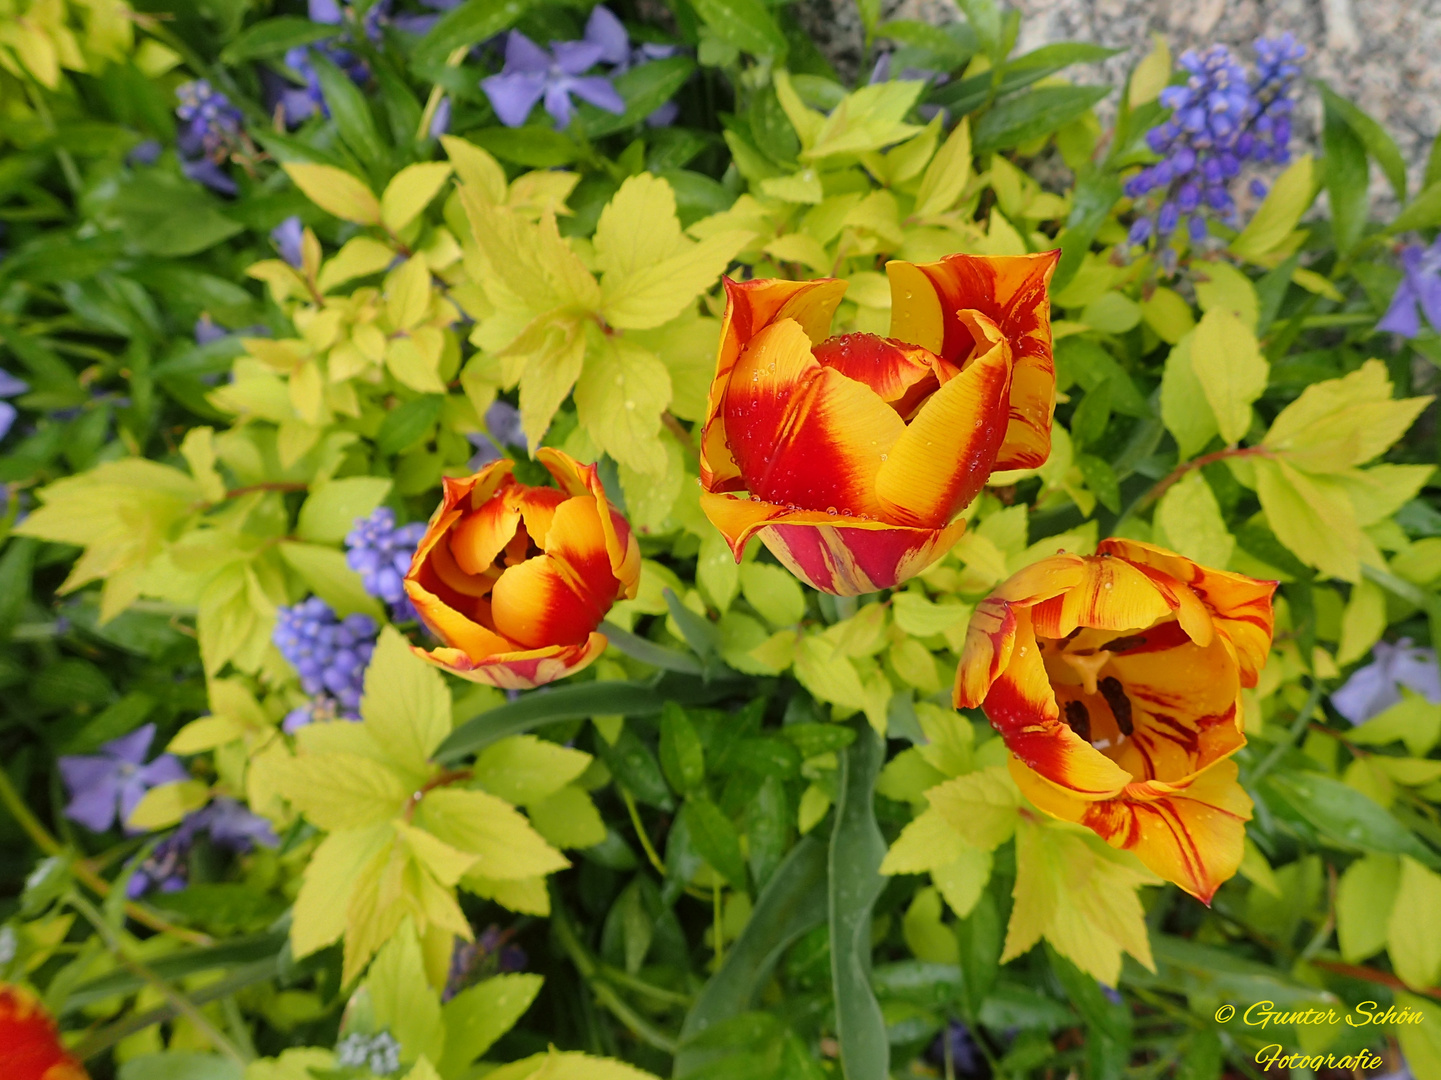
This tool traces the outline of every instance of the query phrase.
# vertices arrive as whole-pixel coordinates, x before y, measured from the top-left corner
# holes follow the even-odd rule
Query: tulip
[[[54,1022],[31,992],[17,985],[0,982],[0,1076],[7,1080],[88,1080],[87,1074],[79,1062],[63,1048]]]
[[[969,625],[955,685],[956,707],[982,708],[1011,751],[1010,770],[1019,787],[1037,808],[1057,818],[1085,825],[1116,848],[1132,850],[1148,868],[1206,902],[1239,867],[1252,803],[1238,783],[1232,755],[1244,744],[1240,690],[1255,685],[1270,648],[1274,622],[1271,598],[1277,584],[1200,566],[1173,552],[1130,540],[1107,539],[1094,557],[1062,553],[1031,564],[1004,582],[979,604]]]
[[[993,470],[1036,468],[1049,456],[1054,380],[1047,288],[1058,252],[1016,257],[953,255],[932,264],[888,263],[893,313],[889,339],[866,333],[828,337],[832,318],[847,286],[842,280],[725,282],[727,305],[701,446],[701,506],[740,560],[746,541],[755,534],[792,573],[819,590],[853,596],[895,585],[919,573],[948,550],[966,526],[955,518],[983,488]]]
[[[468,479],[445,479],[442,502],[427,526],[405,578],[405,590],[423,622],[444,645],[431,651],[416,650],[423,658],[461,677],[505,689],[529,689],[573,673],[591,663],[606,647],[607,639],[595,630],[616,599],[636,596],[640,565],[639,547],[625,519],[610,507],[595,466],[583,466],[561,451],[543,447],[536,454],[559,487],[533,487],[514,480],[509,458],[493,462]]]

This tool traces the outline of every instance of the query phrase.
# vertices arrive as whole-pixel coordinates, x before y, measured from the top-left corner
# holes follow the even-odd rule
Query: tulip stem
[[[1297,741],[1305,731],[1309,725],[1324,691],[1324,685],[1320,679],[1313,678],[1311,692],[1284,739],[1277,744],[1251,775],[1250,781],[1253,786],[1257,785]]]

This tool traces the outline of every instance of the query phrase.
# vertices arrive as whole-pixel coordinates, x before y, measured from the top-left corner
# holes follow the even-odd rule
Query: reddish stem
[[[1160,498],[1166,491],[1189,472],[1216,462],[1230,459],[1257,456],[1270,456],[1269,448],[1262,446],[1251,447],[1231,447],[1196,458],[1179,465],[1159,481],[1142,498],[1138,506],[1146,506]]]

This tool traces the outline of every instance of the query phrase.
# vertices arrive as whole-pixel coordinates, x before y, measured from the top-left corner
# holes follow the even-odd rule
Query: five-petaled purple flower
[[[502,123],[513,128],[523,125],[535,105],[544,99],[544,107],[561,130],[568,127],[575,112],[571,94],[597,107],[615,114],[624,114],[626,104],[607,77],[598,75],[586,76],[586,72],[616,52],[609,21],[616,18],[607,11],[597,22],[597,14],[605,9],[597,7],[589,20],[596,25],[596,38],[592,39],[590,25],[585,39],[578,41],[553,41],[549,52],[518,31],[511,31],[507,38],[504,71],[481,81],[481,85]]]
[[[279,844],[269,822],[229,796],[219,796],[208,805],[186,816],[177,829],[158,844],[136,870],[127,887],[127,895],[134,900],[157,886],[160,892],[176,892],[188,884],[190,850],[202,832],[208,832],[213,847],[237,854],[248,853],[257,845],[273,848]]]
[[[125,824],[147,791],[156,786],[188,779],[189,775],[179,758],[165,753],[146,764],[145,759],[157,730],[155,724],[151,723],[103,745],[98,755],[73,755],[59,757],[58,764],[63,780],[72,797],[64,812],[66,816],[97,833],[106,831],[118,820],[128,833],[138,832]]]
[[[303,266],[303,246],[304,226],[299,217],[292,215],[284,220],[270,232],[269,236],[282,259],[291,266],[298,269]]]
[[[1418,694],[1433,704],[1441,703],[1441,670],[1438,666],[1436,653],[1433,649],[1414,647],[1411,640],[1403,638],[1394,644],[1383,641],[1377,642],[1372,651],[1373,662],[1357,669],[1343,685],[1331,694],[1331,702],[1336,711],[1353,724],[1361,724],[1402,701],[1402,687]]]
[[[1427,249],[1419,245],[1411,245],[1402,250],[1401,261],[1405,276],[1394,294],[1387,312],[1377,325],[1377,330],[1396,333],[1409,339],[1417,337],[1421,330],[1419,315],[1422,311],[1433,328],[1441,332],[1441,235]]]
[[[29,385],[0,368],[0,439],[5,438],[18,415],[16,407],[2,399],[14,397],[29,391]]]

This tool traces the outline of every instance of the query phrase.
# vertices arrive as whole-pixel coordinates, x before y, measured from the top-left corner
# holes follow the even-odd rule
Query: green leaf
[[[625,725],[614,743],[610,745],[603,740],[597,740],[602,758],[619,783],[639,801],[669,812],[674,804],[659,764],[649,745],[636,734],[633,725]]]
[[[1436,181],[1421,191],[1413,201],[1405,207],[1386,229],[1386,233],[1393,234],[1432,227],[1441,222],[1441,181]]]
[[[757,888],[763,889],[782,861],[792,838],[791,824],[795,817],[794,810],[783,781],[776,775],[767,776],[746,808],[745,817],[745,831],[747,839],[747,855],[752,876]]]
[[[1441,860],[1379,804],[1364,794],[1338,780],[1313,773],[1290,773],[1274,772],[1264,780],[1266,785],[1315,828],[1333,846],[1346,850],[1409,856],[1428,866],[1441,865]]]
[[[425,436],[439,419],[444,405],[445,397],[439,394],[425,394],[403,403],[387,412],[376,437],[376,447],[382,454],[396,454],[408,449]]]
[[[385,822],[399,814],[412,794],[396,773],[375,761],[352,753],[333,752],[299,756],[284,763],[276,780],[280,793],[317,826],[325,831],[356,830]]]
[[[1420,1022],[1398,1024],[1392,1029],[1400,1045],[1408,1066],[1416,1080],[1438,1080],[1441,1076],[1441,1008],[1433,999],[1397,992],[1394,1003],[1400,1008],[1407,1008],[1420,1017]]]
[[[692,844],[703,859],[735,888],[744,890],[746,886],[746,870],[738,833],[733,822],[715,803],[703,796],[688,798],[682,812],[687,818]]]
[[[1228,565],[1236,542],[1227,528],[1220,506],[1211,488],[1199,471],[1192,471],[1166,491],[1157,507],[1155,521],[1159,534],[1156,541],[1205,566],[1224,567]]]
[[[1420,757],[1428,753],[1441,738],[1441,704],[1433,704],[1424,697],[1404,687],[1400,687],[1402,700],[1353,729],[1347,738],[1363,746],[1383,746],[1394,741],[1403,741],[1412,755]]]
[[[309,56],[331,117],[343,141],[362,163],[371,168],[378,168],[388,155],[387,147],[381,137],[365,96],[347,74],[343,72],[322,52],[312,50]]]
[[[1339,252],[1345,254],[1353,249],[1364,231],[1369,208],[1368,171],[1365,146],[1350,125],[1327,96],[1324,117],[1323,139],[1324,153],[1324,179],[1331,211],[1334,241]],[[1404,164],[1401,180],[1404,188]]]
[[[1360,529],[1352,502],[1343,489],[1325,477],[1315,477],[1302,473],[1283,460],[1256,458],[1254,464],[1258,497],[1272,531],[1290,553],[1304,562],[1342,580],[1357,582],[1361,572],[1359,553],[1366,538]]]
[[[1052,278],[1050,288],[1053,295],[1070,283],[1078,271],[1099,229],[1109,217],[1112,209],[1122,196],[1121,182],[1115,175],[1089,165],[1079,175],[1072,197],[1072,207],[1059,241],[1062,254]]]
[[[1231,243],[1230,250],[1239,257],[1253,261],[1260,259],[1278,247],[1290,234],[1314,199],[1316,192],[1312,157],[1303,154],[1275,182],[1266,198],[1243,230]]]
[[[341,618],[354,613],[366,614],[381,621],[384,615],[380,602],[366,592],[359,576],[349,568],[344,553],[332,547],[300,542],[285,542],[278,546],[280,555],[314,593],[332,607]]]
[[[428,983],[422,946],[413,921],[407,918],[396,934],[380,949],[367,973],[364,985],[377,1027],[390,1032],[405,1049],[406,1056],[423,1055],[436,1060],[449,1037],[443,1025],[440,1000]]]
[[[410,165],[400,171],[387,185],[381,199],[381,219],[385,227],[392,232],[399,232],[418,216],[439,192],[451,174],[452,166],[445,162],[424,162]]]
[[[439,1060],[439,1071],[446,1076],[458,1074],[483,1054],[518,1021],[531,1005],[541,988],[543,980],[536,974],[504,974],[491,977],[459,993],[443,1006],[443,1015],[446,1037],[444,1054]]]
[[[243,1068],[238,1062],[219,1054],[177,1050],[146,1054],[129,1059],[118,1069],[119,1080],[242,1080]]]
[[[708,684],[694,678],[674,676],[656,683],[609,681],[574,684],[549,689],[543,694],[528,695],[483,713],[454,730],[432,756],[440,763],[452,763],[509,735],[518,734],[555,721],[589,718],[594,715],[648,716],[658,714],[668,699],[683,705],[709,704],[738,691],[738,684],[713,680]]]
[[[1050,134],[1081,116],[1110,93],[1112,88],[1108,86],[1088,86],[1084,87],[1043,87],[1003,100],[982,116],[975,126],[973,138],[974,153],[980,155],[1020,145]]]
[[[315,23],[307,19],[294,16],[283,16],[259,21],[247,27],[225,46],[220,55],[221,62],[228,65],[238,65],[245,61],[281,55],[290,49],[337,36],[338,28],[332,25]]]
[[[787,51],[785,36],[768,9],[760,0],[691,0],[691,5],[702,20],[718,38],[739,50],[763,59],[781,60]]]
[[[1332,115],[1345,122],[1365,149],[1376,161],[1392,186],[1398,200],[1404,203],[1406,196],[1406,161],[1398,146],[1382,126],[1352,101],[1337,94],[1322,80],[1314,80],[1321,91],[1328,119]]]
[[[446,13],[426,35],[415,49],[414,63],[418,65],[442,65],[454,50],[477,45],[509,29],[533,6],[532,0],[466,0],[466,2]]]
[[[355,526],[357,519],[365,518],[379,506],[389,491],[392,481],[382,477],[357,476],[334,480],[312,489],[300,511],[296,532],[301,539],[319,544],[340,543]]]
[[[970,846],[991,850],[1008,840],[1016,828],[1020,796],[1005,766],[996,765],[957,777],[930,789],[924,794],[931,805]]]
[[[146,254],[167,258],[189,256],[208,249],[240,232],[244,226],[223,212],[217,199],[200,185],[155,169],[142,182],[134,181],[122,184],[109,205],[110,212],[117,216],[128,244]]]
[[[749,1009],[770,980],[777,963],[796,940],[827,919],[827,846],[814,837],[803,837],[791,850],[761,891],[744,929],[726,953],[721,965],[699,992],[681,1027],[682,1047],[675,1059],[675,1075],[682,1076],[697,1067],[701,1056],[686,1044]]]
[[[681,793],[686,794],[699,790],[705,778],[705,762],[703,746],[693,724],[684,710],[673,702],[666,702],[661,714],[659,753],[661,767],[672,788]]]
[[[552,168],[572,163],[581,156],[582,150],[575,141],[550,127],[535,125],[529,125],[518,128],[489,128],[473,133],[471,140],[498,158],[531,168]]]
[[[598,446],[618,462],[642,473],[654,475],[665,471],[667,456],[659,438],[661,415],[672,398],[669,372],[657,356],[619,336],[607,336],[588,356],[573,393],[580,422]]]
[[[781,567],[759,562],[747,562],[740,566],[740,581],[742,593],[749,604],[775,629],[796,625],[805,616],[806,606],[804,594],[796,579]]]
[[[425,794],[415,812],[414,823],[445,846],[475,858],[468,870],[491,880],[512,881],[541,876],[569,867],[568,860],[544,841],[523,816],[506,802],[484,791],[454,788],[437,788]]]
[[[645,118],[676,95],[696,70],[695,62],[687,56],[674,56],[640,64],[613,78],[613,84],[625,103],[625,111],[621,114],[614,114],[583,102],[577,112],[577,123],[588,139],[597,139],[644,122]]]
[[[839,759],[835,823],[830,842],[828,902],[830,930],[832,985],[836,1012],[836,1031],[842,1068],[848,1077],[882,1077],[889,1074],[889,1051],[884,1017],[870,984],[872,915],[874,905],[886,883],[879,870],[887,849],[874,815],[874,786],[886,753],[883,740],[863,721],[852,723],[858,737]]]

